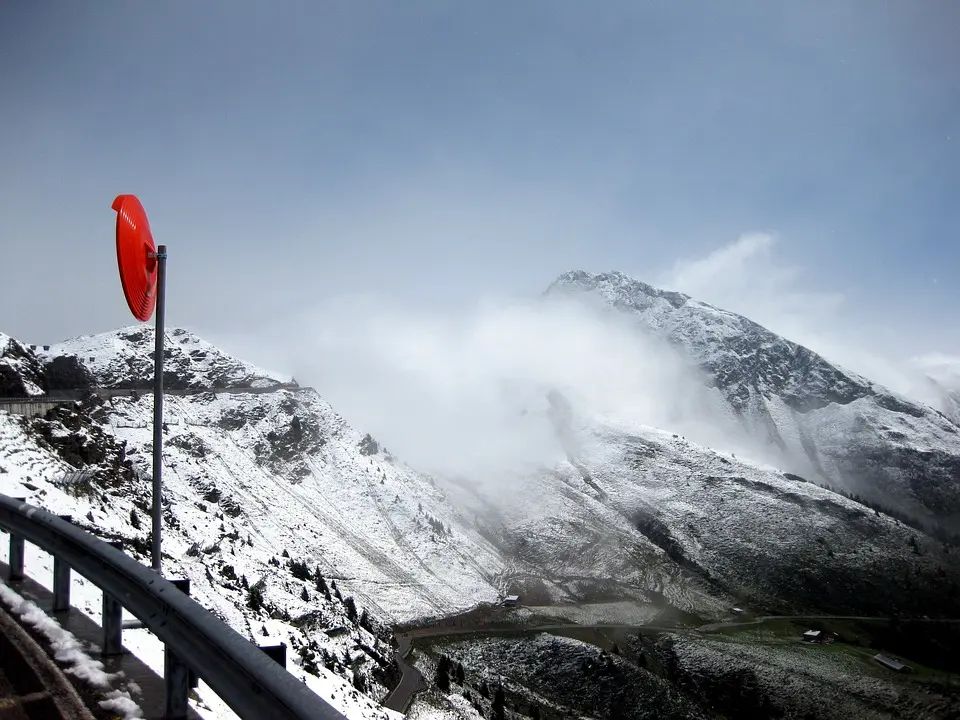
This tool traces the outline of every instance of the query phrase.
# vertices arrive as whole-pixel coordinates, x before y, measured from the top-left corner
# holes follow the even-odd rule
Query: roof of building
[[[902,670],[907,667],[905,664],[894,658],[879,653],[874,656],[874,659],[888,667],[897,671]]]
[[[519,596],[517,595],[509,595],[504,598],[505,603],[506,602],[515,602],[519,601]]]

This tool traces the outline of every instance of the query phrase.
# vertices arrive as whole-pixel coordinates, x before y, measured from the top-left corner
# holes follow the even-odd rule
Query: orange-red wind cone
[[[127,303],[134,316],[141,321],[148,321],[154,312],[156,301],[157,271],[156,248],[144,208],[136,195],[117,195],[112,207],[117,213],[116,236],[117,257],[122,287]]]

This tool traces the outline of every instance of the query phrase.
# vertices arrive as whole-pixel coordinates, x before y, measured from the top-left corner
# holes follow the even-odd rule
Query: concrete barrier
[[[81,400],[92,394],[105,399],[135,395],[142,397],[152,395],[152,387],[144,388],[96,388],[61,390],[38,396],[15,398],[0,398],[0,411],[27,417],[35,417],[40,416],[57,406]],[[312,390],[312,388],[289,384],[282,384],[266,387],[193,388],[185,389],[164,389],[164,396],[192,396],[206,393],[223,394],[264,394],[287,390],[291,391]]]

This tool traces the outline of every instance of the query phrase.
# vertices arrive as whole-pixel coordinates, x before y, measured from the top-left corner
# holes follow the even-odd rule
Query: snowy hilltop
[[[72,339],[36,352],[41,359],[48,362],[58,358],[77,358],[98,387],[146,388],[153,386],[155,330],[148,326],[130,326],[115,331]],[[246,362],[230,356],[185,329],[175,328],[166,331],[164,353],[164,378],[166,390],[237,388],[270,388],[292,383],[292,378],[275,375]]]

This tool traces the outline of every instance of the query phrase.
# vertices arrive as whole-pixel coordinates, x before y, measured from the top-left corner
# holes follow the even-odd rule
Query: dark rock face
[[[166,441],[166,444],[181,448],[194,457],[200,459],[205,458],[210,452],[210,450],[200,437],[190,435],[178,435]]]
[[[664,720],[687,720],[711,717],[667,683],[644,668],[634,659],[603,651],[593,646],[543,634],[527,639],[502,638],[475,644],[466,654],[466,641],[456,641],[441,648],[465,665],[468,677],[484,676],[489,668],[494,668],[497,675],[509,679],[511,688],[518,685],[528,688],[540,697],[549,699],[552,712],[543,717],[578,717],[583,716],[629,720],[660,718]],[[508,702],[511,706],[526,709],[529,704],[510,696]]]
[[[258,443],[254,449],[258,462],[276,472],[288,474],[295,483],[310,474],[310,470],[303,458],[307,455],[317,452],[326,442],[318,424],[314,418],[295,415],[282,432],[271,430],[265,437],[265,442]]]
[[[365,456],[370,456],[379,453],[380,447],[376,440],[374,440],[370,434],[366,434],[359,443],[359,449],[361,454]]]
[[[12,368],[8,366],[0,365],[0,397],[7,398],[19,398],[28,395],[27,391],[19,374]]]
[[[61,390],[89,389],[96,385],[92,374],[79,360],[76,356],[69,356],[59,356],[54,358],[46,364],[44,368],[46,380],[46,390],[50,392]]]
[[[0,335],[0,397],[7,398],[21,398],[31,394],[28,390],[28,382],[44,390],[46,385],[42,364],[31,350],[12,338]]]
[[[48,412],[45,417],[32,420],[31,426],[39,441],[47,445],[68,464],[77,469],[87,471],[85,484],[93,483],[103,488],[116,488],[134,479],[133,463],[126,456],[124,445],[90,419],[91,413],[99,408],[102,403],[98,398],[92,397],[85,401],[57,407]]]

